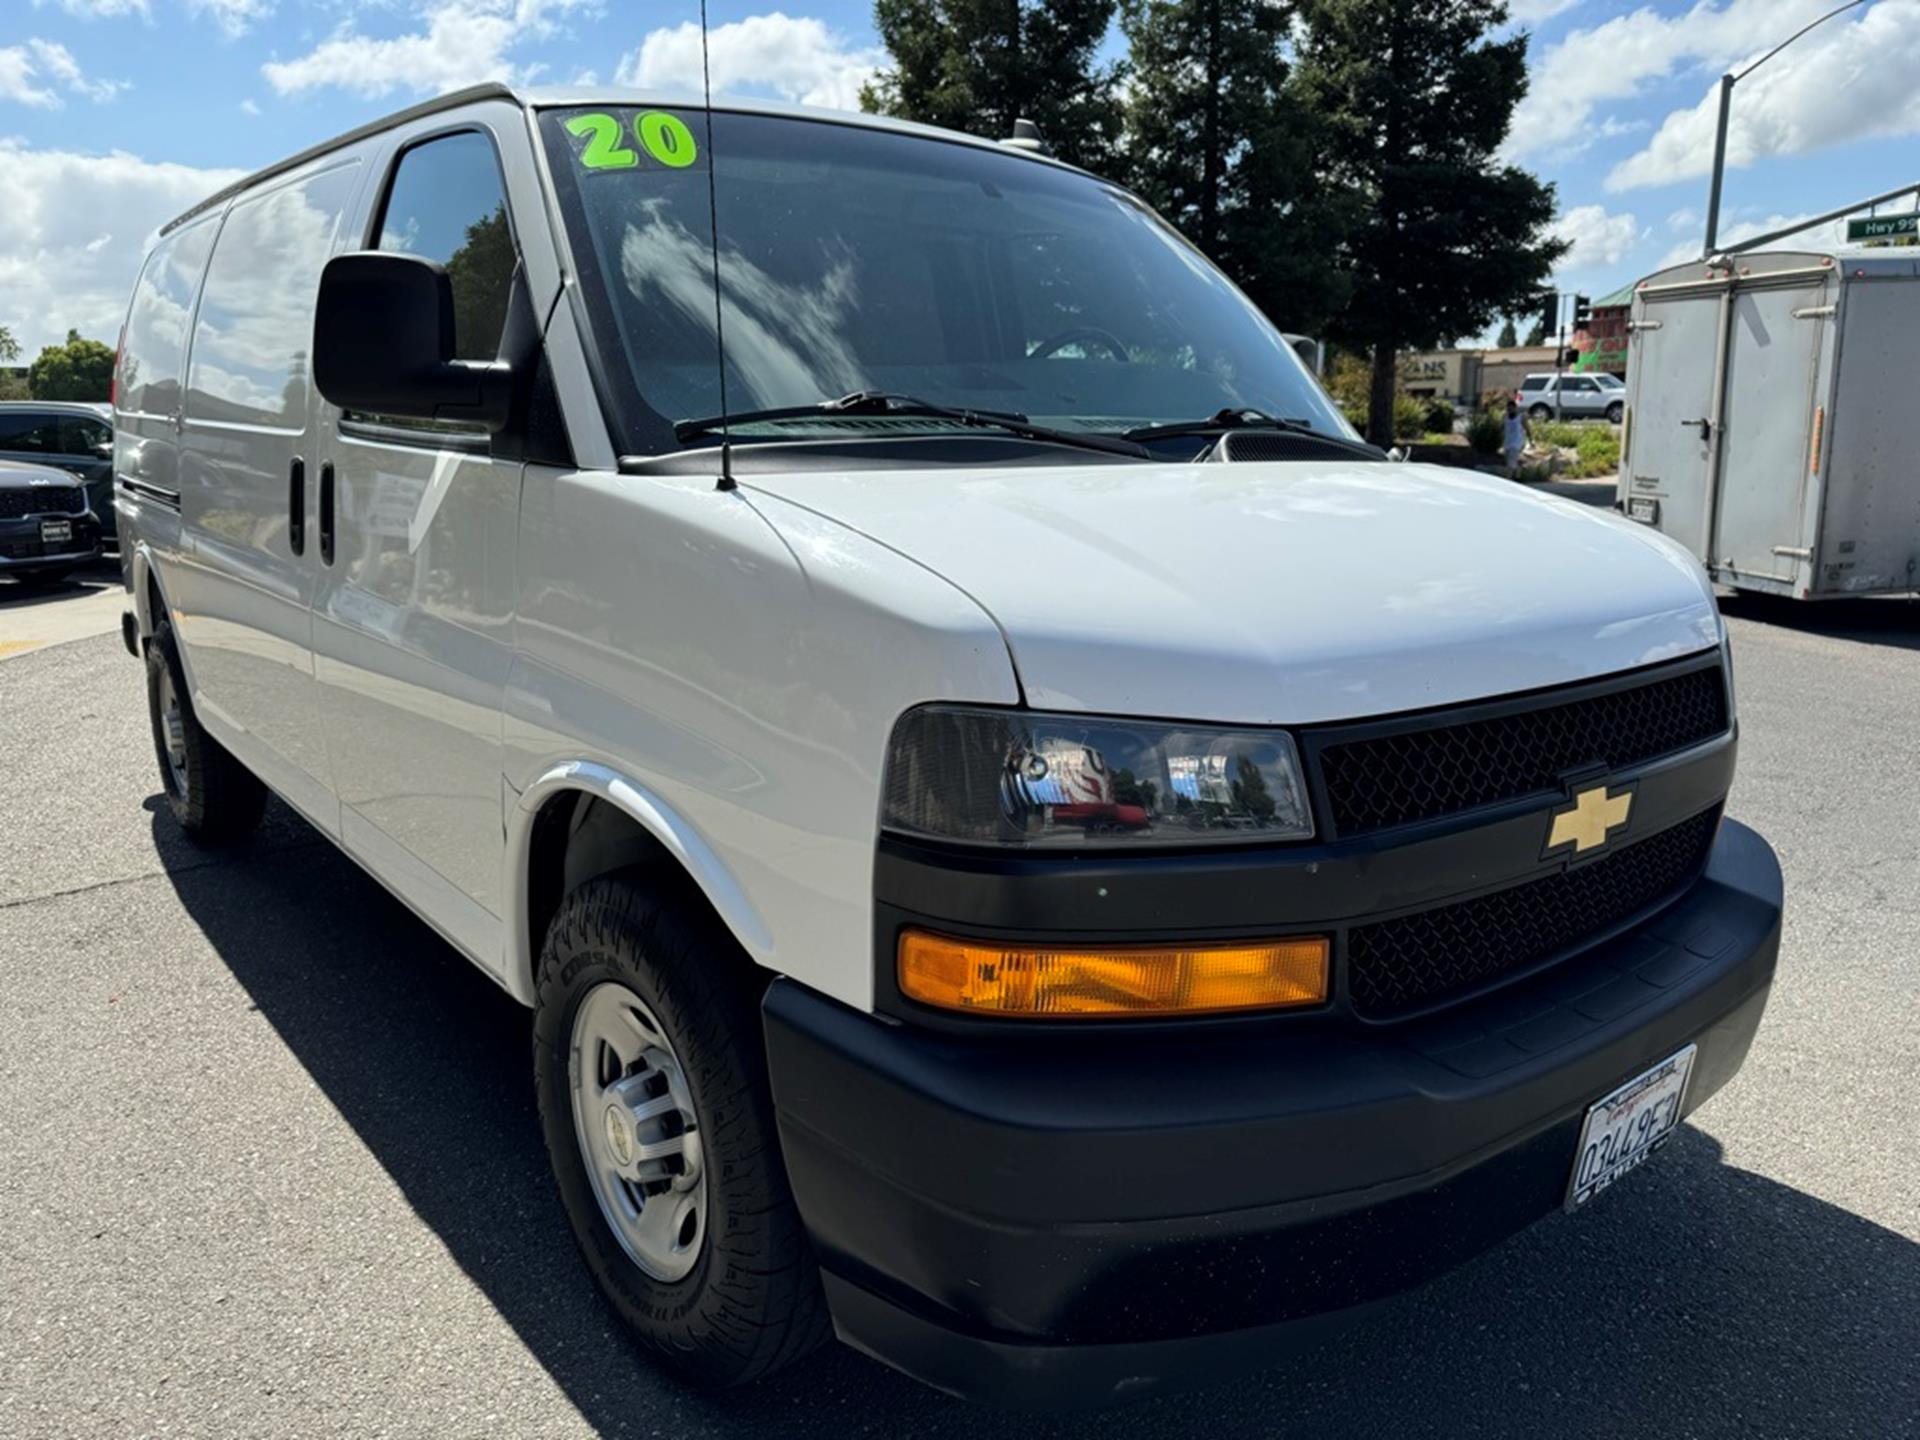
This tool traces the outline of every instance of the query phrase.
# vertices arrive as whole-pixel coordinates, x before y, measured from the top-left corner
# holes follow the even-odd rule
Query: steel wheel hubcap
[[[187,787],[187,762],[183,710],[170,672],[164,670],[160,676],[159,693],[160,724],[166,762],[176,793],[185,795]]]
[[[631,988],[616,982],[603,982],[587,992],[575,1013],[568,1061],[576,1134],[587,1175],[605,1219],[629,1257],[647,1274],[663,1281],[678,1281],[693,1269],[703,1246],[706,1222],[706,1182],[699,1130],[683,1068],[658,1019]]]

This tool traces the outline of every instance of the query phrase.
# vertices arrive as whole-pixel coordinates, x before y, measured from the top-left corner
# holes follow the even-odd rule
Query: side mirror
[[[317,299],[312,366],[314,382],[323,397],[343,410],[432,421],[477,424],[494,433],[506,427],[512,407],[512,371],[505,362],[454,360],[454,312],[451,288],[445,269],[437,263],[404,254],[370,251],[335,256],[323,268]]]

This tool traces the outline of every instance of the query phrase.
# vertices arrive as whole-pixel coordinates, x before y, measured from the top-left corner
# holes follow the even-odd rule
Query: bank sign
[[[1847,230],[1847,241],[1876,246],[1912,246],[1920,243],[1920,214],[1905,214],[1895,216],[1875,217],[1849,220]]]

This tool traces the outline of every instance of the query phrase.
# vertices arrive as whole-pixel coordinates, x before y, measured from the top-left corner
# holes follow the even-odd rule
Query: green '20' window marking
[[[639,156],[623,143],[624,128],[614,117],[603,113],[590,113],[576,116],[566,121],[565,128],[572,136],[587,136],[587,144],[579,155],[579,163],[590,170],[632,168],[639,163]]]
[[[677,116],[665,112],[651,111],[640,114],[634,122],[636,134],[648,154],[665,166],[682,168],[693,164],[698,155],[695,140],[688,126]]]

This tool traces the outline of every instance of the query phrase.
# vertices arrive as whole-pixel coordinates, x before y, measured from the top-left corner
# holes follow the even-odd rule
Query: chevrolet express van
[[[1597,1203],[1739,1069],[1761,1017],[1778,951],[1782,880],[1766,843],[1723,815],[1737,738],[1725,633],[1698,563],[1655,532],[1481,476],[1391,462],[1356,438],[1281,336],[1214,267],[1130,193],[1034,153],[881,119],[752,105],[674,106],[615,89],[520,93],[493,86],[442,97],[259,172],[168,224],[139,274],[119,352],[116,467],[134,650],[145,659],[161,785],[180,826],[206,844],[240,840],[276,793],[532,1011],[532,1072],[560,1199],[593,1276],[643,1345],[678,1374],[715,1386],[767,1375],[830,1333],[947,1392],[1023,1406],[1122,1396],[1251,1365],[1456,1265],[1548,1212]]]

